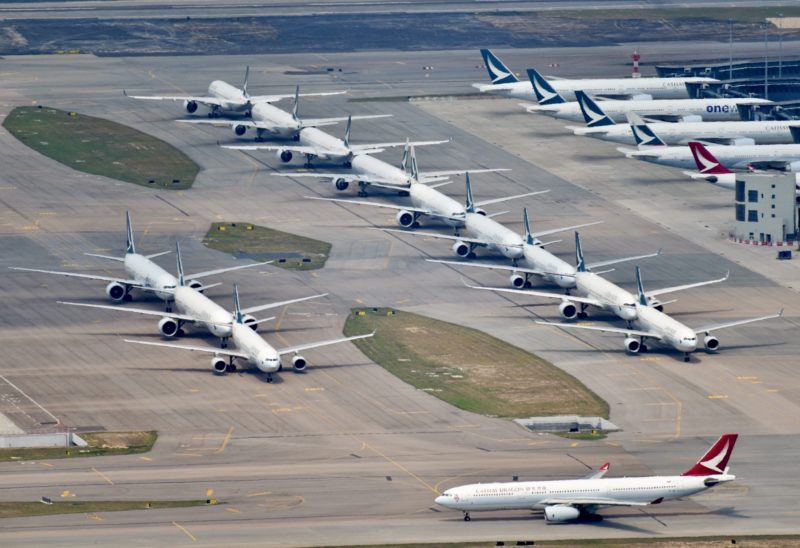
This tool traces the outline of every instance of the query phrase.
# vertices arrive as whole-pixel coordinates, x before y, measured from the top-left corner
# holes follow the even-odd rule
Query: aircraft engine
[[[456,241],[452,247],[453,252],[458,256],[464,258],[468,257],[470,255],[471,251],[470,245],[464,242],[460,241]]]
[[[488,213],[484,210],[480,208],[476,208],[474,212],[477,214],[484,216],[488,215],[486,214]]]
[[[786,164],[784,171],[791,172],[796,172],[800,171],[800,162],[798,161],[794,161]]]
[[[175,319],[168,317],[164,317],[159,321],[158,326],[159,330],[164,336],[169,338],[174,337],[178,334],[179,328],[179,323]]]
[[[277,151],[277,156],[282,162],[286,163],[290,162],[293,156],[292,152],[287,150]]]
[[[663,312],[664,308],[664,307],[658,299],[654,298],[649,298],[648,300],[648,304],[652,307],[660,312]]]
[[[733,146],[749,146],[757,144],[753,138],[738,137],[740,138],[734,138],[729,141],[729,144]]]
[[[641,343],[637,339],[629,337],[626,337],[624,341],[624,345],[627,352],[634,354],[638,353],[641,347]]]
[[[129,291],[125,285],[116,282],[112,282],[107,285],[105,290],[108,297],[112,300],[118,302],[124,300]]]
[[[559,306],[559,311],[562,316],[566,319],[571,320],[577,317],[578,311],[577,306],[573,303],[569,301],[563,301]]]
[[[237,136],[244,136],[247,130],[247,126],[239,124],[234,124],[233,123],[232,128],[233,133]]]
[[[520,289],[525,287],[526,281],[527,281],[525,277],[515,272],[511,274],[509,279],[511,284],[514,288]]]
[[[736,173],[723,173],[721,174],[710,174],[705,176],[705,180],[713,184],[735,184],[736,178]]]
[[[307,362],[306,362],[305,358],[299,355],[295,355],[292,359],[292,364],[295,372],[301,372],[305,370],[307,366]]]
[[[704,338],[704,344],[706,349],[710,351],[715,351],[719,349],[720,345],[719,340],[715,337],[711,335],[706,335]]]
[[[185,282],[187,286],[198,291],[202,291],[203,289],[203,283],[198,280],[190,280],[186,282]]]
[[[220,375],[225,374],[227,370],[227,364],[226,360],[218,356],[214,356],[211,360],[212,367],[215,374]]]
[[[580,510],[574,507],[565,505],[554,505],[545,507],[544,512],[545,519],[547,522],[558,523],[578,519],[580,515]]]
[[[350,184],[346,179],[342,178],[332,178],[332,184],[335,190],[340,191],[344,191],[348,189]]]
[[[416,220],[416,216],[412,212],[401,210],[396,215],[396,220],[397,224],[405,228],[408,228],[413,226]]]
[[[685,116],[681,116],[680,121],[684,123],[691,123],[702,122],[703,120],[702,116],[696,115],[683,115]]]
[[[194,101],[184,101],[183,105],[186,111],[191,114],[197,111],[198,106],[196,102]]]
[[[243,317],[243,322],[244,324],[249,326],[253,331],[257,331],[258,327],[258,324],[254,322],[256,322],[256,318],[253,316],[248,314]]]

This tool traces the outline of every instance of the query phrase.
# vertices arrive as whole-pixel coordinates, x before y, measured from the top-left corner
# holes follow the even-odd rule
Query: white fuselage
[[[177,312],[196,318],[200,321],[195,322],[195,326],[204,328],[214,335],[221,338],[227,338],[231,336],[232,314],[198,291],[188,286],[183,286],[175,288],[174,299]],[[169,313],[164,313],[167,318]]]
[[[601,303],[600,308],[613,313],[628,322],[637,318],[636,297],[613,283],[592,272],[576,272],[575,276],[576,282],[576,291],[582,296],[595,299]]]
[[[278,352],[258,334],[246,324],[233,323],[232,328],[232,340],[237,349],[244,353],[248,356],[247,361],[264,373],[274,373],[280,370],[281,366],[281,361]]]
[[[567,101],[576,101],[575,90],[581,90],[592,96],[622,96],[649,95],[654,99],[673,99],[688,98],[686,83],[712,83],[718,80],[702,77],[674,78],[663,78],[650,77],[646,78],[574,79],[547,80],[551,86]],[[516,83],[488,85],[476,85],[481,92],[500,95],[523,100],[536,102],[537,100],[530,81],[521,81]]]
[[[410,181],[409,175],[401,169],[372,156],[361,154],[353,157],[351,164],[353,173],[374,177],[388,184],[400,186],[407,186]]]
[[[127,253],[124,259],[124,268],[129,277],[133,280],[137,280],[144,286],[144,290],[152,292],[159,298],[165,301],[173,301],[173,292],[176,288],[177,282],[176,278],[151,260],[139,254],[133,253]]]
[[[800,121],[723,121],[721,122],[655,122],[646,124],[658,137],[668,145],[686,145],[690,141],[709,141],[718,142],[722,140],[751,139],[757,144],[784,144],[793,143],[790,127],[800,127]],[[636,144],[631,127],[626,123],[608,126],[591,127],[577,127],[572,129],[575,135],[587,136],[609,141],[626,144]]]
[[[501,253],[506,257],[512,259],[520,259],[523,255],[523,246],[524,240],[520,235],[487,216],[476,213],[466,213],[464,224],[467,232],[476,238],[490,242],[488,247]]]
[[[530,269],[548,273],[542,276],[543,279],[556,284],[560,287],[567,289],[576,287],[576,271],[575,267],[552,254],[543,247],[539,245],[531,245],[526,243],[523,248],[523,256],[520,264]]]
[[[776,164],[786,165],[789,171],[800,171],[800,144],[777,144],[779,145],[707,146],[708,151],[722,164],[729,169],[746,170],[750,164],[774,162]],[[662,165],[690,169],[696,169],[696,164],[690,148],[686,146],[676,146],[674,147],[650,147],[635,151],[626,152],[626,156]]]
[[[261,103],[256,103],[252,108],[251,116],[253,121],[261,123],[260,131],[266,131],[273,135],[286,138],[292,138],[296,136],[300,130],[300,125],[291,114],[268,103],[265,102]]]
[[[699,116],[705,121],[731,121],[740,120],[737,104],[771,104],[772,102],[764,99],[716,98],[704,98],[702,99],[646,100],[619,101],[617,100],[599,101],[597,103],[606,115],[617,123],[626,122],[626,113],[635,113],[645,117],[670,117]],[[543,105],[534,105],[527,108],[528,112],[545,114],[556,118],[584,122],[584,116],[577,101],[559,104]]]
[[[411,201],[415,207],[423,209],[428,209],[443,218],[444,222],[453,227],[462,226],[465,224],[466,214],[465,208],[463,204],[447,196],[435,189],[418,182],[412,182],[408,190]]]
[[[208,92],[209,96],[214,97],[222,101],[219,110],[234,113],[239,113],[247,111],[250,107],[250,103],[248,99],[244,94],[242,90],[223,81],[219,80],[215,80],[209,84]]]
[[[697,347],[697,333],[691,328],[674,319],[668,315],[650,306],[644,306],[636,304],[636,324],[640,330],[655,333],[661,336],[663,342],[682,352],[686,353],[693,352]]]
[[[468,512],[486,510],[540,509],[550,505],[547,501],[564,501],[563,504],[569,504],[569,500],[607,500],[611,503],[616,502],[628,502],[649,503],[689,496],[709,489],[705,482],[709,477],[697,476],[652,476],[648,477],[614,478],[475,484],[465,485],[449,489],[435,499],[436,503],[448,508]],[[733,480],[734,476],[726,474],[711,477],[720,483]],[[603,506],[601,503],[587,506]]]
[[[310,127],[299,130],[299,141],[300,145],[310,147],[315,151],[312,157],[339,162],[346,162],[351,160],[351,152],[345,145],[344,141],[334,137],[316,128]]]

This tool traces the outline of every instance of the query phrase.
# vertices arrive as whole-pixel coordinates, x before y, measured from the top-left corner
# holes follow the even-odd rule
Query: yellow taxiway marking
[[[219,448],[214,452],[219,453],[220,453],[224,452],[226,448],[230,441],[234,428],[235,427],[231,426],[228,431],[228,432]]]
[[[105,519],[101,517],[95,514],[96,515],[91,515],[87,516],[88,518],[96,521],[102,521]]]
[[[738,380],[744,380],[749,381],[756,380],[759,378],[756,376],[748,376],[740,375],[735,378]]]
[[[708,399],[728,399],[728,396],[723,394],[711,394],[713,395],[708,395]]]
[[[775,393],[779,391],[778,389],[773,388],[765,390],[770,393]]]
[[[200,392],[200,389],[195,388],[193,388],[191,389],[190,390],[191,393],[196,393]]]
[[[307,392],[316,392],[325,391],[325,388],[323,387],[306,387],[304,390]]]
[[[212,488],[208,488],[206,492],[206,497],[211,497],[213,494],[214,493],[214,489]]]
[[[579,444],[579,442],[574,442],[570,444],[570,447],[574,447],[573,448],[578,446]]]
[[[150,457],[144,456],[140,456],[139,459],[144,461],[151,462],[153,459]]]
[[[231,508],[226,508],[226,511],[233,513],[238,513],[242,512],[240,510],[236,508],[230,507]]]
[[[433,492],[438,494],[435,488],[421,478],[410,470],[401,464],[379,450],[374,447],[370,445],[365,443],[368,449],[374,452],[399,469],[403,471],[410,476],[415,479],[423,485]]]
[[[66,490],[62,492],[60,496],[63,497],[69,497],[70,495],[70,491],[68,490]]]
[[[39,464],[46,467],[51,467],[51,469],[54,465],[50,463],[44,462],[40,462]]]
[[[174,525],[180,530],[188,536],[191,540],[196,542],[197,538],[193,535],[183,526],[174,521],[171,523]]]
[[[114,485],[113,481],[107,476],[95,468],[93,466],[92,470],[108,483],[111,485]]]
[[[261,491],[263,492],[258,492],[252,493],[245,495],[248,497],[252,497],[265,496],[271,494],[271,492],[269,491]]]

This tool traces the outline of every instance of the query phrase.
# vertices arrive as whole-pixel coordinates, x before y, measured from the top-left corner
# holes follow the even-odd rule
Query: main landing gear
[[[684,362],[690,362],[690,354],[689,352],[685,352],[684,355]]]
[[[463,519],[466,523],[467,522],[471,521],[471,516],[470,518],[469,512],[464,512],[464,516]]]
[[[582,320],[587,318],[588,314],[586,313],[586,309],[588,305],[581,303],[580,306],[580,310],[577,315],[578,319]]]
[[[363,181],[358,181],[358,185],[359,189],[358,194],[359,197],[367,197],[368,195],[366,191],[367,184]]]

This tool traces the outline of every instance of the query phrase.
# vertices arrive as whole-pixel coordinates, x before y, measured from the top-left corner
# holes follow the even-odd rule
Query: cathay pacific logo
[[[664,143],[650,128],[645,125],[632,125],[631,128],[636,141],[637,145],[664,145]]]
[[[705,157],[701,151],[698,151],[697,158],[698,162],[703,166],[700,172],[705,173],[712,170],[716,168],[720,165],[719,162],[714,161],[709,159]]]
[[[719,453],[713,457],[705,461],[701,461],[700,464],[707,468],[707,469],[715,471],[721,474],[724,472],[719,468],[719,464],[723,461],[726,456],[728,452],[729,446],[729,442],[730,441],[726,440],[725,445]]]
[[[486,56],[487,68],[492,76],[492,83],[495,84],[500,83],[504,83],[501,81],[507,79],[512,76],[508,70],[502,70],[505,68],[498,68],[495,64],[496,59],[489,55]]]

